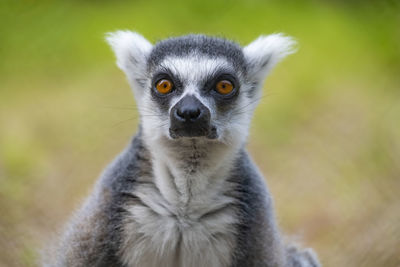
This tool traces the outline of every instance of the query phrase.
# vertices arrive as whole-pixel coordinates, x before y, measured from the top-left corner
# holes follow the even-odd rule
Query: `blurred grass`
[[[167,36],[198,32],[224,36],[246,44],[261,34],[284,32],[297,38],[300,50],[280,65],[267,81],[265,94],[255,115],[249,147],[267,179],[275,200],[281,227],[290,235],[297,235],[318,252],[324,266],[400,266],[400,58],[400,10],[398,1],[262,1],[256,0],[174,1],[44,1],[26,0],[22,1],[1,1],[0,9],[0,266],[35,266],[38,250],[62,224],[83,198],[102,169],[128,142],[136,127],[137,117],[130,91],[123,75],[114,65],[114,57],[103,40],[104,33],[118,29],[135,29],[154,42]]]

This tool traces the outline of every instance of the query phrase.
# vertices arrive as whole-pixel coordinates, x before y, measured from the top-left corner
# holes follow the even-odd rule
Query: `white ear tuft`
[[[288,55],[294,53],[295,51],[294,47],[296,43],[293,38],[286,36],[282,34],[274,34],[266,36],[261,36],[243,48],[244,55],[248,65],[248,72],[249,78],[251,82],[262,83],[265,78],[270,70],[281,60]]]
[[[141,35],[137,33],[129,31],[118,31],[106,34],[106,39],[109,44],[113,50],[116,56],[117,61],[117,65],[120,69],[124,71],[132,85],[133,86],[135,82],[143,79],[145,74],[146,69],[146,60],[152,49],[152,44]]]

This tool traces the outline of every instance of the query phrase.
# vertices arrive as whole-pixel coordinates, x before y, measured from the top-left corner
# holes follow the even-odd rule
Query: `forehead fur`
[[[233,64],[234,68],[244,73],[246,70],[246,65],[244,55],[241,47],[237,44],[231,41],[225,39],[203,35],[186,35],[186,36],[171,38],[163,40],[157,43],[152,50],[148,59],[148,67],[152,69],[163,61],[167,57],[173,56],[178,57],[184,57],[193,55],[206,56],[210,58],[216,58],[221,57]]]

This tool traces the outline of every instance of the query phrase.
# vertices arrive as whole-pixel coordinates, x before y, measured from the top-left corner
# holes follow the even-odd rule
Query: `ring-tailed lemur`
[[[261,95],[261,88],[266,75],[277,62],[292,52],[293,40],[280,34],[262,36],[243,48],[233,42],[223,39],[201,35],[191,35],[163,40],[153,45],[139,34],[127,31],[118,31],[108,35],[107,40],[116,54],[117,64],[125,73],[134,92],[140,116],[139,131],[130,144],[103,173],[90,196],[68,225],[59,243],[52,254],[53,259],[45,266],[102,266],[179,267],[218,267],[231,266],[240,267],[265,266],[274,267],[321,266],[311,249],[301,250],[283,244],[275,220],[272,202],[263,178],[246,151],[245,144],[253,111]]]

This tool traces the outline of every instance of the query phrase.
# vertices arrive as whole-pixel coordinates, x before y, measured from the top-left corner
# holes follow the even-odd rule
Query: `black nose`
[[[205,106],[194,96],[189,95],[182,98],[171,110],[170,121],[171,119],[171,125],[170,130],[171,136],[175,138],[183,136],[192,137],[205,136],[209,135],[210,129],[210,113],[209,109]]]
[[[209,123],[210,113],[207,107],[206,107],[194,96],[185,96],[176,104],[171,111],[173,117],[172,119],[180,122],[181,126],[183,126],[182,122],[188,124],[195,123]]]

